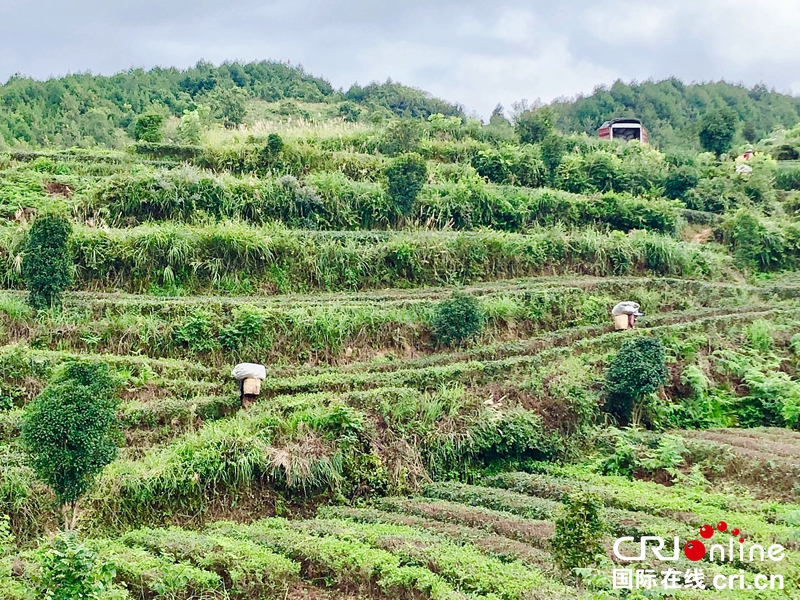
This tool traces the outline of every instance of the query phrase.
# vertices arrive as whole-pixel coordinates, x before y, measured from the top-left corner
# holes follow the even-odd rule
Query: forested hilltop
[[[383,84],[354,85],[346,92],[334,90],[328,81],[308,74],[302,67],[276,62],[263,61],[245,64],[227,63],[217,66],[202,61],[192,68],[184,70],[174,68],[134,69],[108,77],[88,74],[76,74],[40,81],[22,76],[13,76],[0,89],[0,146],[22,144],[64,147],[98,144],[113,147],[124,143],[126,137],[133,137],[133,124],[139,115],[153,109],[178,117],[202,104],[211,107],[219,118],[237,123],[244,120],[242,105],[251,99],[272,102],[287,100],[331,104],[331,116],[335,116],[337,107],[344,116],[352,117],[349,102],[386,116],[394,114],[425,118],[431,114],[462,115],[461,108],[418,90],[387,81]]]
[[[617,81],[611,86],[598,86],[591,95],[553,102],[560,117],[559,126],[564,132],[583,132],[594,134],[604,121],[616,117],[639,117],[650,131],[652,140],[664,148],[682,146],[698,149],[697,138],[700,117],[710,110],[730,108],[743,125],[740,135],[740,141],[754,141],[780,126],[788,128],[797,123],[800,116],[800,97],[780,93],[761,84],[748,88],[740,84],[733,84],[722,81],[716,82],[686,84],[675,78],[660,81],[647,81],[639,84]]]
[[[435,113],[466,118],[462,106],[435,98],[423,91],[392,82],[353,85],[347,90],[336,90],[327,80],[311,75],[301,67],[279,62],[264,61],[244,64],[235,62],[215,66],[204,61],[189,69],[166,68],[132,69],[109,77],[82,73],[39,81],[17,74],[0,87],[0,146],[51,146],[60,147],[100,145],[119,148],[134,137],[135,118],[153,109],[176,118],[203,105],[209,108],[215,118],[237,124],[265,116],[252,103],[259,100],[269,103],[288,101],[281,109],[286,116],[333,118],[378,122],[394,117],[426,118]],[[633,116],[643,119],[654,142],[665,148],[681,146],[697,149],[698,118],[710,110],[730,107],[743,125],[737,139],[754,141],[780,126],[789,128],[800,119],[800,98],[770,90],[762,84],[749,89],[741,85],[722,82],[687,84],[673,78],[663,81],[625,84],[619,80],[609,87],[600,86],[590,95],[553,102],[558,115],[558,128],[564,133],[586,132],[593,135],[605,119]],[[330,109],[313,116],[290,102],[325,103]],[[250,102],[251,108],[248,115],[243,107]]]

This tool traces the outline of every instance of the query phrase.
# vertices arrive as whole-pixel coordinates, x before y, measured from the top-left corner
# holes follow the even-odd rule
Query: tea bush
[[[606,410],[622,423],[626,424],[636,417],[636,413],[644,397],[655,392],[666,382],[668,375],[664,346],[659,339],[650,337],[640,337],[625,341],[609,364],[605,377]]]
[[[427,168],[422,158],[414,154],[406,154],[395,159],[386,169],[386,176],[388,181],[387,190],[389,196],[399,214],[404,215],[410,214],[414,203],[427,180]]]
[[[43,597],[54,600],[109,600],[113,598],[121,599],[127,597],[121,589],[115,589],[112,582],[115,572],[113,565],[101,562],[95,553],[77,540],[73,534],[61,534],[53,540],[50,547],[41,553],[41,572],[39,584]]]
[[[483,327],[485,320],[483,308],[477,299],[456,290],[451,298],[443,301],[437,306],[431,318],[431,330],[438,343],[445,345],[460,344],[477,335]]]
[[[72,282],[71,261],[68,243],[72,230],[71,224],[65,217],[53,214],[46,214],[37,218],[28,233],[23,248],[24,252],[21,268],[21,273],[29,292],[29,302],[34,308],[42,309],[60,305],[63,294]]]
[[[602,504],[599,499],[591,494],[579,492],[565,498],[565,513],[555,521],[555,534],[551,541],[554,559],[562,570],[566,572],[573,572],[577,569],[582,569],[596,563],[598,556],[604,556],[602,541],[606,528],[601,515]]]
[[[105,364],[95,363],[70,362],[63,369],[27,409],[21,432],[21,440],[29,455],[31,465],[39,477],[52,488],[59,504],[72,506],[72,515],[65,514],[65,527],[68,531],[75,526],[76,502],[92,484],[95,477],[116,457],[119,434],[116,416],[117,400],[115,396],[116,383]]]

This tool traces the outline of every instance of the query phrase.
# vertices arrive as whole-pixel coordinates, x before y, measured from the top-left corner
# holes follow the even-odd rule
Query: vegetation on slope
[[[637,113],[669,152],[569,132],[606,117],[597,97],[515,114],[513,124],[498,110],[487,125],[465,117],[459,108],[392,82],[340,91],[288,64],[232,64],[128,73],[109,78],[80,75],[40,83],[14,77],[0,93],[0,413],[0,590],[13,600],[86,596],[99,599],[429,598],[505,600],[633,597],[610,587],[614,537],[652,535],[693,539],[702,525],[727,520],[752,542],[783,544],[788,559],[762,568],[797,587],[797,468],[800,421],[800,289],[793,273],[800,258],[797,170],[800,128],[793,98],[720,84],[680,87],[674,82],[631,86],[627,107],[674,88],[675,100]],[[30,441],[49,424],[54,434],[102,451],[68,498],[53,475],[63,454],[36,452]],[[259,402],[244,408],[229,370],[240,361],[266,364]],[[734,98],[734,113],[708,154],[693,151],[699,118],[710,124],[722,97]],[[646,313],[634,331],[614,331],[608,313],[619,300],[636,300]],[[80,424],[98,398],[124,434],[117,442]],[[106,377],[66,385],[60,372],[73,361],[120,383],[94,396]],[[58,261],[47,264],[37,232],[52,218],[60,224]],[[57,534],[60,503],[78,498],[77,534]],[[707,575],[757,574],[750,563],[714,564],[706,560]],[[786,597],[783,591],[736,590],[736,597]],[[744,137],[753,138],[754,156],[738,160]],[[668,597],[702,598],[707,592],[683,589]],[[641,378],[626,355],[632,355],[652,377]],[[31,303],[24,294],[38,285],[42,299]],[[65,429],[55,416],[68,414],[74,426]],[[698,566],[681,557],[680,569]],[[73,116],[75,101],[88,109]]]

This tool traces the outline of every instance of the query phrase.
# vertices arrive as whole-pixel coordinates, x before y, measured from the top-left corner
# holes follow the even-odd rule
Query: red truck
[[[631,118],[618,118],[606,122],[598,129],[598,137],[602,139],[619,139],[624,141],[639,140],[642,144],[647,144],[647,131],[639,119]]]

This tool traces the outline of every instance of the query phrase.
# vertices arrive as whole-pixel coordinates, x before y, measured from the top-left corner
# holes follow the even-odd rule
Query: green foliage
[[[665,473],[672,478],[683,477],[678,468],[685,466],[685,456],[689,454],[685,441],[681,436],[670,434],[657,434],[633,427],[623,430],[611,428],[603,432],[599,446],[604,452],[597,464],[599,471],[604,474],[621,475],[629,478],[642,477],[657,477]]]
[[[118,425],[116,417],[117,400],[114,394],[116,384],[104,363],[68,362],[28,408],[22,427],[21,438],[30,458],[30,463],[40,478],[52,488],[59,504],[75,504],[91,485],[95,477],[117,455]]]
[[[216,87],[213,91],[208,94],[208,99],[214,111],[215,117],[222,120],[226,127],[233,127],[242,124],[246,116],[248,93],[242,89],[237,87]]]
[[[338,537],[334,535],[323,535],[324,531],[316,532],[312,522],[311,527],[293,526],[282,518],[254,522],[250,525],[220,524],[213,529],[229,536],[250,539],[312,567],[329,581],[344,586],[362,586],[374,584],[385,593],[407,593],[411,595],[421,594],[434,600],[455,600],[461,596],[441,577],[422,567],[408,566],[392,553],[360,540],[354,535]]]
[[[229,350],[239,350],[248,345],[258,345],[266,330],[266,322],[269,315],[262,309],[248,305],[243,305],[234,310],[233,318],[229,325],[220,329],[219,338],[222,347]],[[196,338],[197,332],[192,332],[191,338]],[[198,328],[198,324],[194,322],[193,327]],[[187,341],[191,347],[192,342]]]
[[[358,121],[362,111],[358,105],[350,101],[341,102],[339,109],[339,116],[346,122],[356,122]]]
[[[736,396],[730,399],[731,411],[735,416],[738,425],[746,427],[773,426],[788,426],[796,428],[800,425],[800,384],[786,373],[780,370],[781,362],[774,353],[773,325],[764,320],[752,323],[745,331],[747,343],[741,352],[731,351],[720,352],[719,359],[724,370],[737,378],[741,382]]]
[[[455,291],[452,297],[439,303],[431,318],[431,330],[436,341],[444,345],[460,344],[465,342],[478,334],[483,327],[485,320],[484,312],[479,300],[460,291]]]
[[[742,131],[742,135],[747,142],[753,143],[758,140],[758,134],[755,127],[754,123],[751,121],[746,121],[743,126]]]
[[[562,570],[568,573],[591,566],[596,563],[598,555],[602,556],[604,552],[602,542],[606,527],[601,515],[602,503],[599,498],[592,494],[583,492],[571,495],[564,500],[565,510],[563,515],[555,521],[555,534],[551,542],[553,555],[556,562]]]
[[[473,157],[471,163],[475,168],[478,174],[492,182],[502,184],[519,185],[529,187],[539,187],[543,182],[544,178],[543,165],[533,149],[528,147],[519,148],[511,145],[504,145],[498,148],[479,150]]]
[[[544,107],[534,110],[526,110],[515,117],[515,128],[521,142],[527,144],[532,144],[544,141],[547,136],[552,134],[557,115],[553,109],[549,107]]]
[[[150,70],[134,69],[111,76],[100,76],[84,73],[43,81],[25,77],[14,77],[0,87],[4,110],[0,115],[0,136],[11,144],[21,140],[28,144],[67,147],[101,144],[111,146],[124,139],[124,132],[139,116],[148,112],[154,100],[162,104],[172,115],[179,116],[203,102],[216,87],[243,87],[249,95],[270,102],[288,98],[316,102],[332,95],[334,91],[329,82],[306,73],[302,68],[278,62],[261,61],[249,63],[227,63],[217,67],[203,61],[190,69],[156,68]],[[399,86],[399,91],[409,89]]]
[[[775,186],[779,189],[788,191],[793,190],[800,190],[800,167],[785,167],[777,170]]]
[[[136,120],[134,130],[134,137],[136,141],[151,143],[159,143],[163,141],[163,127],[166,119],[165,114],[150,112],[140,115]]]
[[[157,556],[139,548],[130,548],[117,541],[104,539],[96,540],[92,539],[86,542],[102,559],[116,565],[116,579],[129,590],[122,598],[166,598],[170,599],[211,598],[225,597],[225,584],[221,575],[198,567],[187,562],[174,560],[169,556]]]
[[[554,133],[546,136],[542,142],[541,147],[542,160],[549,175],[550,180],[552,181],[566,151],[566,145],[563,138],[559,135]]]
[[[197,109],[190,111],[185,111],[177,128],[177,134],[180,141],[186,144],[192,144],[196,145],[200,143],[203,129],[201,117]]]
[[[255,178],[217,175],[191,167],[168,170],[141,170],[135,174],[111,176],[93,190],[92,208],[119,225],[153,220],[206,221],[211,217],[218,219],[234,218],[258,224],[278,220],[291,227],[324,230],[385,229],[395,222],[397,207],[378,183],[355,181],[340,173],[317,173],[306,176],[302,183],[291,176]],[[630,182],[616,187],[629,190],[633,193],[587,197],[543,188],[534,189],[520,188],[517,184],[538,185],[544,177],[541,164],[531,146],[523,150],[506,146],[496,150],[478,152],[472,159],[481,174],[513,185],[492,185],[469,173],[456,182],[445,181],[422,186],[406,219],[430,229],[453,228],[462,230],[483,227],[508,231],[527,231],[534,225],[579,225],[596,224],[626,231],[639,227],[669,233],[675,232],[679,210],[678,203],[632,195],[650,183],[637,186],[624,173],[613,180]],[[397,192],[405,202],[414,190],[400,185],[407,172],[398,172]],[[427,180],[419,166],[420,176],[412,182],[416,187]],[[268,151],[265,164],[278,159],[278,155]],[[595,191],[588,181],[580,191]]]
[[[606,410],[620,422],[627,425],[634,417],[637,404],[646,396],[655,392],[667,381],[668,373],[665,363],[665,352],[663,344],[658,338],[648,337],[638,337],[624,342],[620,349],[610,362],[605,374]]]
[[[175,528],[165,529],[142,529],[128,532],[122,536],[122,542],[128,546],[143,548],[159,556],[195,565],[209,572],[222,574],[227,585],[227,592],[233,598],[272,597],[285,595],[290,587],[299,579],[300,565],[254,542],[217,535],[209,535]]]
[[[381,143],[380,148],[381,152],[389,156],[395,156],[407,153],[413,153],[417,151],[422,132],[419,124],[416,120],[410,119],[398,119],[391,122],[384,133],[384,137]]]
[[[29,302],[34,308],[42,309],[60,305],[63,294],[72,282],[72,266],[68,243],[72,230],[70,222],[64,217],[53,214],[44,214],[37,218],[29,231],[25,242],[22,266],[22,275],[29,292]]]
[[[673,199],[683,199],[688,191],[697,186],[699,179],[698,173],[696,169],[690,166],[680,166],[670,171],[667,175],[664,181],[664,192],[667,197]]]
[[[705,279],[715,277],[731,267],[729,258],[716,249],[644,232],[625,235],[618,232],[601,233],[592,229],[574,230],[534,228],[526,235],[492,231],[468,232],[399,232],[390,234],[336,233],[292,231],[274,227],[250,227],[241,223],[224,223],[198,227],[174,223],[116,230],[112,233],[94,228],[78,228],[72,242],[80,287],[104,288],[112,277],[117,289],[143,291],[170,281],[187,289],[221,289],[223,281],[272,285],[282,282],[284,291],[352,289],[430,285],[457,285],[465,282],[568,272],[599,275],[655,273]],[[0,271],[7,281],[16,281],[12,270]]]
[[[709,152],[713,152],[718,158],[731,150],[736,129],[737,115],[732,109],[721,109],[705,113],[699,123],[699,130],[698,135],[700,143],[703,149]]]
[[[208,311],[198,309],[189,314],[177,328],[174,335],[175,342],[185,345],[195,352],[207,352],[218,348],[218,341],[214,331],[214,318]],[[227,344],[243,343],[239,329],[235,326],[226,330],[223,338]],[[255,322],[248,322],[245,326],[248,332],[255,326]]]
[[[762,84],[748,88],[743,85],[724,82],[695,83],[687,84],[674,78],[636,83],[615,82],[611,85],[600,86],[591,94],[572,101],[561,101],[553,104],[559,115],[559,125],[565,131],[584,132],[594,138],[604,121],[619,117],[639,117],[648,129],[652,141],[661,147],[669,149],[693,146],[697,139],[698,121],[705,113],[730,106],[739,120],[752,122],[759,137],[781,126],[788,128],[797,124],[800,112],[796,98],[771,90]]]
[[[765,271],[781,269],[793,264],[795,259],[787,253],[788,245],[786,232],[773,222],[766,220],[753,209],[742,208],[727,217],[723,225],[726,238],[733,251],[733,255],[738,265],[742,268]]]
[[[407,87],[387,79],[385,83],[371,83],[364,87],[355,84],[349,88],[345,95],[346,99],[362,104],[383,107],[390,110],[395,115],[403,117],[426,118],[434,114],[441,114],[445,116],[463,116],[463,110],[458,106],[433,97],[422,90]]]
[[[386,169],[386,175],[388,182],[387,191],[398,212],[403,215],[409,215],[414,204],[427,179],[427,167],[424,160],[418,154],[406,154],[395,159]]]
[[[53,540],[48,548],[41,553],[41,574],[39,584],[42,597],[47,600],[104,600],[109,598],[109,593],[113,588],[112,580],[115,574],[114,565],[100,562],[96,554],[79,541],[74,534],[62,533]]]
[[[543,430],[541,417],[533,412],[518,408],[501,415],[484,415],[484,420],[475,429],[476,445],[475,452],[480,460],[488,466],[496,466],[504,462],[518,461],[529,458],[543,459],[554,455],[554,450],[549,443]]]
[[[275,155],[279,154],[282,150],[284,146],[283,140],[279,134],[275,133],[270,133],[267,137],[266,149],[267,149],[270,155]]]

